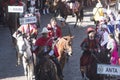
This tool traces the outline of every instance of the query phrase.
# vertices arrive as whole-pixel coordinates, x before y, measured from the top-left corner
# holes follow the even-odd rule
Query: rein
[[[98,61],[96,62],[102,63],[92,51],[91,55]]]

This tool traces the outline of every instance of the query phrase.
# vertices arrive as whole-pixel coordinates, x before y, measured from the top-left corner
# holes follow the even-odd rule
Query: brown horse
[[[61,38],[60,38],[56,44],[58,51],[59,55],[58,60],[60,62],[62,70],[63,70],[66,60],[66,56],[67,58],[66,54],[67,55],[66,53],[69,53],[67,54],[71,56],[72,54],[72,42],[73,36],[65,36]]]
[[[50,47],[47,47],[47,52],[45,55],[44,51],[44,47],[39,47],[39,54],[37,54],[37,63],[35,69],[35,80],[60,80],[60,79],[57,74],[57,68],[54,62],[49,58],[48,54],[51,49]]]
[[[68,2],[63,1],[59,0],[57,1],[56,2],[56,6],[53,6],[56,8],[52,8],[55,10],[55,14],[60,13],[61,18],[62,17],[66,20],[68,15],[73,15],[74,12],[76,16],[76,22],[74,26],[74,28],[77,24],[79,19],[81,23],[82,19],[83,21],[83,8],[81,2],[77,1],[74,2],[76,3],[71,3],[77,6],[73,9],[70,8],[70,3]]]
[[[107,56],[110,55],[110,50],[108,50],[104,49],[106,50],[101,50],[101,52],[99,53],[85,51],[81,57],[80,60],[80,69],[83,79],[85,79],[85,80],[89,78],[89,80],[104,80],[104,76],[100,75],[97,74],[97,64],[110,64],[110,57]]]

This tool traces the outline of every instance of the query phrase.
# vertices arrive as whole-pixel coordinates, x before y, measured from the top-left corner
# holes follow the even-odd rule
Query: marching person
[[[53,39],[52,38],[48,36],[49,31],[45,26],[42,30],[42,33],[41,31],[42,36],[38,38],[35,44],[36,48],[35,51],[37,51],[36,54],[36,56],[40,54],[39,51],[39,47],[44,47],[44,51],[46,54],[47,51],[45,46],[49,46],[51,49],[48,54],[51,58],[52,57],[51,59],[53,60],[53,63],[54,61],[57,67],[58,72],[57,72],[59,77],[62,78],[63,78],[62,70],[60,64],[57,59],[57,58],[59,55],[56,47],[55,44],[53,49]]]
[[[114,38],[113,34],[109,34],[108,37],[109,40],[107,44],[107,49],[110,49],[111,55],[110,63],[113,65],[117,65],[118,61],[118,56],[119,58],[118,53],[118,47]]]

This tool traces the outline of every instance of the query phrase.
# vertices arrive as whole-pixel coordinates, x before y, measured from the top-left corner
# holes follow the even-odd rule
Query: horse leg
[[[85,80],[89,80],[86,75],[86,71],[87,72],[86,66],[81,66],[80,71],[81,71],[82,79]]]
[[[85,69],[85,68],[81,66],[80,69],[83,80],[84,79]]]
[[[27,76],[27,63],[25,57],[24,59],[24,55],[22,58],[24,71],[24,75]]]
[[[33,62],[29,63],[28,67],[27,65],[28,75],[28,80],[32,80],[34,71],[33,63],[31,63]]]
[[[76,17],[76,22],[74,26],[74,29],[77,25],[78,21],[78,14]]]

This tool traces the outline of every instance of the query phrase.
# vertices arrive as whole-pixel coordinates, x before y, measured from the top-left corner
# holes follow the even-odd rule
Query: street
[[[73,46],[73,56],[70,57],[68,63],[66,63],[63,73],[64,75],[64,80],[80,80],[82,79],[80,71],[80,66],[79,62],[81,54],[81,50],[80,45],[82,41],[86,36],[86,33],[85,32],[87,27],[93,26],[94,24],[94,23],[90,21],[90,17],[92,14],[92,9],[87,8],[89,9],[85,10],[84,11],[85,16],[82,23],[78,23],[78,26],[75,28],[73,27],[75,22],[75,17],[69,16],[68,17],[66,22],[67,22],[69,26],[66,27],[69,27],[72,34],[74,36],[73,43],[72,48]],[[23,67],[22,65],[18,66],[16,66],[16,51],[13,45],[8,27],[4,26],[0,26],[0,35],[1,33],[0,38],[0,80],[27,80],[26,76],[25,78],[24,76]],[[50,14],[48,15],[43,15],[41,18],[41,27],[44,27],[48,24],[52,15]],[[60,23],[59,18],[57,18],[58,20],[58,24]],[[40,33],[41,29],[40,27],[39,31]],[[63,34],[65,33],[64,31]]]

